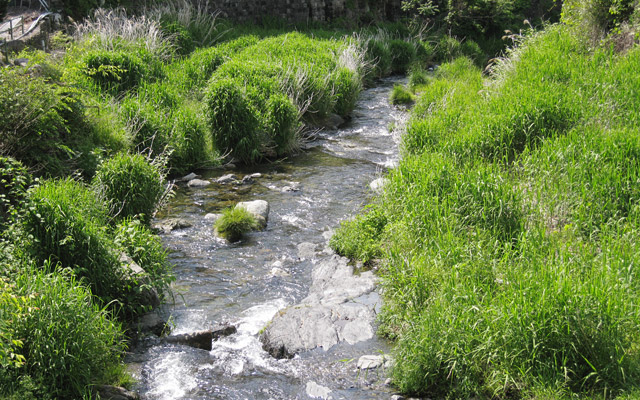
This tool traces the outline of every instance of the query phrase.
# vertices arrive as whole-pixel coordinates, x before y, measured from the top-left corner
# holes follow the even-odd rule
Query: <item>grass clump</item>
[[[411,105],[414,101],[414,97],[412,93],[408,89],[402,85],[395,85],[390,95],[390,102],[394,105]]]
[[[329,244],[331,248],[339,254],[353,259],[357,259],[366,263],[382,255],[381,238],[384,233],[387,223],[387,219],[384,212],[375,207],[369,209],[367,213],[359,215],[353,220],[342,222],[341,227],[330,240]]]
[[[2,330],[2,339],[18,345],[11,350],[10,362],[1,357],[3,372],[0,378],[0,394],[12,398],[37,398],[41,399],[80,398],[87,393],[90,385],[97,383],[112,383],[112,379],[121,373],[119,363],[125,349],[125,342],[119,324],[113,322],[109,313],[95,304],[89,291],[71,276],[45,273],[52,268],[45,265],[45,269],[26,267],[11,284],[2,281],[3,290],[0,296],[0,315],[10,318],[11,324],[9,331]]]
[[[120,153],[100,165],[94,179],[93,184],[99,194],[109,204],[110,215],[118,220],[133,217],[139,218],[148,225],[165,192],[164,176],[158,165],[151,163],[143,156],[139,154],[132,155],[124,153]]]
[[[214,227],[217,234],[223,238],[231,242],[236,242],[242,239],[243,235],[249,231],[259,229],[260,225],[255,217],[245,209],[241,207],[234,207],[223,210],[222,216],[216,221]]]
[[[92,79],[99,86],[104,90],[111,92],[116,95],[136,87],[147,73],[146,68],[142,60],[134,54],[123,51],[91,51],[86,54],[84,58],[84,62],[86,66],[84,73]]]
[[[10,215],[23,200],[26,195],[27,188],[31,185],[33,179],[31,175],[21,163],[9,157],[0,157],[0,226],[4,225]]]

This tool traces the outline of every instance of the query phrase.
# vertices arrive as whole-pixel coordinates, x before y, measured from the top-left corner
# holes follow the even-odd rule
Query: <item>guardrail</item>
[[[20,17],[16,17],[18,18],[13,18],[5,22],[0,25],[0,35],[8,32],[11,40],[14,40],[14,30],[21,27],[21,34],[24,34],[25,29],[24,26],[24,18]]]

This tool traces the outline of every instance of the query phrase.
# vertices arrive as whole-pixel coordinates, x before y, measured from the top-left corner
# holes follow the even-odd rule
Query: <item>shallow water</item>
[[[316,244],[319,254],[326,250],[327,240],[340,221],[359,212],[371,192],[367,185],[387,168],[396,164],[398,156],[397,137],[388,130],[389,125],[403,119],[404,113],[388,105],[389,91],[400,79],[390,78],[363,92],[350,122],[338,130],[319,132],[304,145],[305,151],[286,160],[250,168],[208,172],[202,179],[214,179],[230,172],[240,177],[257,172],[262,174],[253,184],[236,186],[212,184],[203,188],[178,188],[177,193],[158,219],[180,217],[194,226],[161,236],[175,266],[175,303],[164,310],[175,327],[171,334],[187,333],[209,328],[228,321],[238,327],[238,333],[214,342],[211,352],[175,345],[156,345],[139,351],[128,358],[129,367],[139,381],[137,390],[148,399],[308,399],[307,386],[312,382],[330,389],[332,399],[357,399],[388,398],[390,389],[384,385],[384,371],[357,371],[356,362],[361,355],[389,352],[388,345],[378,337],[355,345],[339,344],[326,351],[319,349],[304,353],[291,360],[275,360],[263,350],[257,335],[278,311],[303,299],[308,294],[314,260],[298,259],[298,243],[308,242]],[[202,218],[208,213],[216,213],[237,202],[258,199],[268,200],[271,208],[267,230],[251,233],[239,244],[229,244],[214,237],[211,223]]]

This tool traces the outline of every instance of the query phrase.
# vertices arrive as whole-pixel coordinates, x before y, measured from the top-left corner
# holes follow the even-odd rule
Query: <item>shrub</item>
[[[334,85],[333,89],[335,101],[334,110],[336,113],[342,116],[348,116],[354,108],[362,88],[362,83],[360,77],[357,73],[346,68],[340,68],[333,74],[332,79]]]
[[[120,114],[123,121],[127,126],[127,130],[133,143],[133,148],[136,152],[147,154],[151,157],[156,157],[164,153],[170,140],[169,136],[171,131],[168,119],[170,113],[158,105],[144,100],[143,98],[131,96],[124,99],[120,105]]]
[[[0,156],[0,226],[4,225],[10,213],[11,209],[17,205],[24,199],[28,186],[32,183],[32,179],[31,175],[22,164],[14,159]]]
[[[132,155],[124,153],[120,153],[100,165],[94,178],[93,185],[102,198],[109,204],[110,215],[117,219],[125,219],[131,217],[138,217],[148,225],[162,198],[165,191],[164,176],[157,164],[150,163],[145,157],[139,154]]]
[[[18,70],[3,69],[0,74],[0,154],[13,157],[30,168],[54,175],[60,175],[67,171],[68,165],[63,165],[63,161],[67,161],[75,154],[68,146],[68,141],[76,136],[79,131],[83,131],[84,111],[77,92],[72,89],[49,83],[43,78],[24,75]]]
[[[444,62],[448,61],[452,61],[457,58],[463,55],[462,48],[462,44],[459,40],[454,37],[450,36],[443,36],[439,41],[436,47],[435,56],[437,61]]]
[[[431,43],[425,41],[421,41],[416,43],[416,60],[420,62],[421,66],[425,66],[432,62],[434,57],[435,49]]]
[[[245,209],[240,207],[234,207],[223,210],[222,216],[215,223],[214,227],[217,234],[231,242],[237,242],[242,238],[244,234],[252,230],[259,229],[260,225],[254,216]]]
[[[119,273],[120,267],[117,256],[113,250],[115,246],[106,229],[108,216],[106,206],[97,197],[95,193],[80,183],[70,179],[43,182],[28,191],[29,206],[25,208],[25,213],[20,222],[26,237],[22,239],[25,251],[38,263],[43,264],[50,259],[52,268],[69,268],[91,288],[91,292],[105,304],[119,298],[121,290],[119,286]]]
[[[412,94],[408,89],[401,85],[394,85],[393,89],[390,96],[390,102],[395,105],[407,105],[412,104],[414,100],[414,96]]]
[[[16,277],[14,285],[0,295],[0,315],[11,318],[10,339],[22,343],[15,351],[23,362],[3,365],[0,394],[24,396],[28,393],[35,398],[81,398],[90,384],[110,383],[111,373],[118,370],[119,360],[125,349],[124,337],[119,325],[111,321],[107,312],[93,304],[90,292],[70,276],[46,273],[42,270],[29,267]],[[51,266],[45,266],[44,270],[52,270]]]
[[[117,94],[131,89],[139,85],[142,79],[147,73],[145,65],[141,59],[137,56],[128,52],[122,51],[118,51],[94,50],[87,53],[84,57],[84,61],[86,65],[84,73],[92,79],[99,87],[112,93]]]
[[[414,45],[406,41],[396,39],[390,41],[389,45],[391,56],[391,68],[393,73],[406,73],[410,65],[416,59],[416,50]]]
[[[461,53],[466,57],[470,58],[478,67],[482,67],[486,60],[484,53],[480,47],[475,41],[471,40],[465,40],[462,44],[461,49]]]
[[[298,146],[297,127],[298,129],[298,111],[289,98],[284,95],[274,94],[268,100],[266,106],[267,111],[265,123],[265,126],[269,133],[270,139],[274,144],[277,155],[283,155],[292,153]]]
[[[222,153],[228,152],[234,157],[245,163],[252,163],[258,161],[261,157],[261,141],[259,135],[259,122],[253,108],[242,89],[234,80],[228,79],[212,81],[207,91],[205,98],[207,119],[212,135],[214,146]]]
[[[392,56],[388,46],[385,42],[375,39],[370,39],[367,41],[366,56],[368,61],[374,65],[373,72],[375,78],[380,78],[391,73],[392,69]]]
[[[215,162],[217,158],[213,153],[210,137],[199,114],[186,105],[182,105],[180,108],[174,111],[172,117],[174,124],[171,138],[168,145],[171,152],[168,162],[168,166],[173,173],[185,173],[194,169],[202,167]]]
[[[426,71],[420,68],[416,68],[410,71],[409,78],[409,87],[412,91],[416,92],[416,89],[429,83],[430,78]]]
[[[181,24],[178,21],[161,21],[161,28],[165,35],[171,39],[175,46],[175,51],[180,55],[187,55],[195,50],[195,45],[194,40],[190,32]]]

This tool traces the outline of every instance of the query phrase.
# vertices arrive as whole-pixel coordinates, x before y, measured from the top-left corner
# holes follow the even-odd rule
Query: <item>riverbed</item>
[[[161,310],[170,320],[173,334],[189,333],[229,322],[237,327],[237,333],[214,342],[211,351],[170,344],[148,346],[127,357],[129,368],[138,380],[137,389],[145,399],[300,399],[317,398],[354,399],[389,398],[392,389],[386,385],[385,369],[363,370],[356,368],[357,359],[363,355],[389,353],[388,343],[377,337],[352,345],[340,343],[327,350],[320,349],[304,352],[291,359],[276,360],[262,349],[259,334],[279,310],[297,303],[308,294],[313,266],[331,254],[326,243],[341,221],[358,213],[372,194],[369,183],[397,164],[399,137],[391,127],[400,124],[406,113],[389,105],[388,97],[393,85],[402,81],[398,77],[380,81],[377,87],[364,90],[350,120],[337,129],[317,131],[302,144],[303,151],[287,159],[253,167],[224,169],[202,173],[201,179],[214,183],[195,189],[181,184],[169,204],[156,219],[181,218],[192,226],[161,235],[177,278],[173,286],[176,301]],[[240,202],[264,199],[271,205],[267,229],[249,234],[241,242],[231,244],[214,236],[211,221],[203,217]],[[258,173],[248,184],[219,184],[214,181],[224,174],[234,174],[239,178]],[[371,307],[379,311],[379,297],[374,296]],[[300,243],[306,243],[304,253],[298,248]]]

